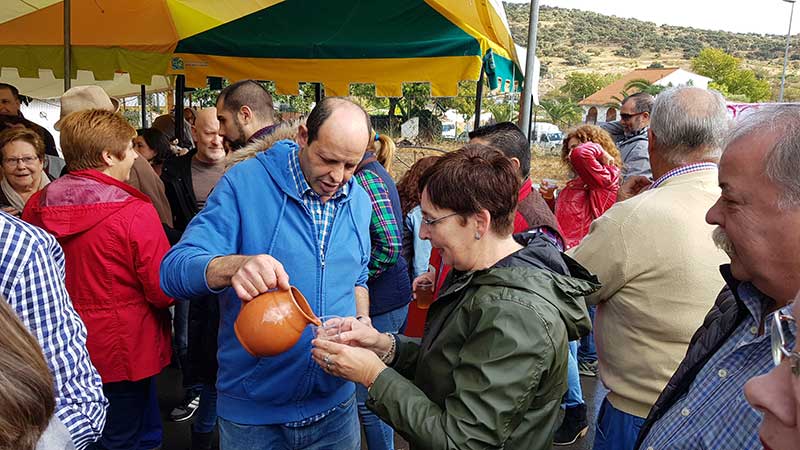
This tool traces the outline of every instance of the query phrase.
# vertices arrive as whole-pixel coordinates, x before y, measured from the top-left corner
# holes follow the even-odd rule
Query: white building
[[[623,77],[591,95],[579,103],[583,110],[583,122],[594,124],[598,122],[618,120],[618,100],[624,97],[625,86],[630,82],[636,80],[644,80],[651,84],[662,86],[674,86],[690,84],[706,90],[711,79],[680,68],[663,68],[661,69],[637,69],[624,75]],[[627,94],[632,94],[638,90],[632,88]]]

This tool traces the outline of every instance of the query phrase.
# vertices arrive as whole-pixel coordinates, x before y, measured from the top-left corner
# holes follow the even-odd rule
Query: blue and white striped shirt
[[[769,332],[773,316],[767,315],[764,325],[766,332],[759,336],[759,327],[769,300],[750,283],[742,283],[738,289],[738,294],[750,313],[700,371],[688,390],[652,428],[640,449],[653,450],[677,449],[686,450],[713,449],[762,449],[757,432],[763,416],[748,404],[743,394],[743,385],[752,377],[764,374],[774,367]],[[794,344],[795,326],[790,324],[792,336],[790,344]],[[781,313],[790,314],[790,305],[781,309]]]
[[[297,150],[293,150],[289,156],[289,168],[298,191],[304,205],[312,217],[315,225],[319,247],[321,261],[324,261],[325,247],[331,228],[338,204],[341,200],[349,194],[349,184],[345,183],[328,201],[323,202],[319,195],[314,191],[307,182],[300,166],[298,152]]]
[[[39,343],[54,379],[56,394],[56,416],[66,426],[76,447],[81,450],[99,438],[105,423],[107,401],[103,395],[101,378],[91,362],[86,346],[87,330],[73,307],[64,283],[64,253],[54,237],[39,229],[0,211],[0,292]]]

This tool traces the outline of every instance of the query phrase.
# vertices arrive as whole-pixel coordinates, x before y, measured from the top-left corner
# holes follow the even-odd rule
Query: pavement
[[[191,420],[178,423],[168,421],[167,418],[170,411],[181,402],[183,395],[180,383],[181,376],[179,370],[169,367],[162,372],[158,379],[158,385],[159,399],[164,427],[162,450],[190,450]],[[572,450],[591,450],[595,431],[594,425],[602,400],[607,392],[597,378],[581,376],[581,381],[584,399],[587,404],[587,413],[590,426],[588,433],[584,438],[569,446],[554,446],[553,449]],[[397,434],[395,440],[396,450],[409,450],[408,443]],[[362,449],[367,450],[366,444],[362,440]],[[219,448],[215,445],[214,450]]]

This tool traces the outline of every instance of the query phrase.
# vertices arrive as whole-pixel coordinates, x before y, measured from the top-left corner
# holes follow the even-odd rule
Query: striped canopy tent
[[[377,96],[402,96],[402,84],[408,82],[429,82],[433,96],[456,96],[460,80],[478,80],[483,57],[490,49],[494,55],[493,73],[488,74],[501,91],[520,90],[523,78],[502,3],[498,0],[269,0],[263,2],[198,0],[184,3],[218,5],[218,11],[201,17],[188,8],[175,23],[180,37],[169,73],[186,75],[186,86],[206,86],[206,77],[217,76],[233,80],[251,78],[274,81],[279,94],[297,94],[301,82],[323,83],[327,95],[349,95],[349,85],[356,83],[375,83]]]
[[[275,81],[278,93],[298,94],[300,82],[322,83],[328,95],[347,95],[351,83],[374,83],[380,96],[401,96],[403,82],[429,82],[434,96],[455,96],[459,80],[478,80],[483,57],[490,49],[494,57],[488,74],[502,91],[521,88],[522,75],[502,4],[497,0],[69,0],[71,78],[77,80],[83,71],[83,83],[130,82],[119,91],[131,91],[130,85],[154,85],[153,75],[185,75],[187,87],[206,86],[206,76],[223,77],[232,81],[249,78]],[[21,84],[22,80],[49,79],[50,90],[54,90],[52,80],[63,78],[65,71],[64,0],[3,0],[0,19],[0,81]]]

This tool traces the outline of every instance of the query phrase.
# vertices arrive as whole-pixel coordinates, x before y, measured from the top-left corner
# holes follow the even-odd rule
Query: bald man
[[[197,114],[195,124],[192,128],[192,134],[196,147],[185,155],[169,160],[164,164],[161,175],[172,211],[175,229],[183,232],[191,219],[202,209],[208,196],[213,188],[224,173],[226,155],[219,132],[216,108],[212,107],[200,110]]]
[[[258,357],[246,351],[233,329],[241,304],[273,288],[289,289],[290,284],[302,292],[315,315],[369,316],[368,265],[370,258],[370,226],[372,210],[369,196],[352,177],[371,140],[369,115],[359,106],[345,99],[327,98],[315,105],[305,124],[298,127],[297,143],[283,140],[228,169],[203,208],[187,228],[180,242],[171,249],[161,264],[161,285],[169,295],[197,302],[210,295],[219,294],[220,315],[217,389],[221,449],[322,448],[357,450],[361,448],[354,384],[326,373],[311,358],[311,333],[306,331],[292,348],[278,355]]]

